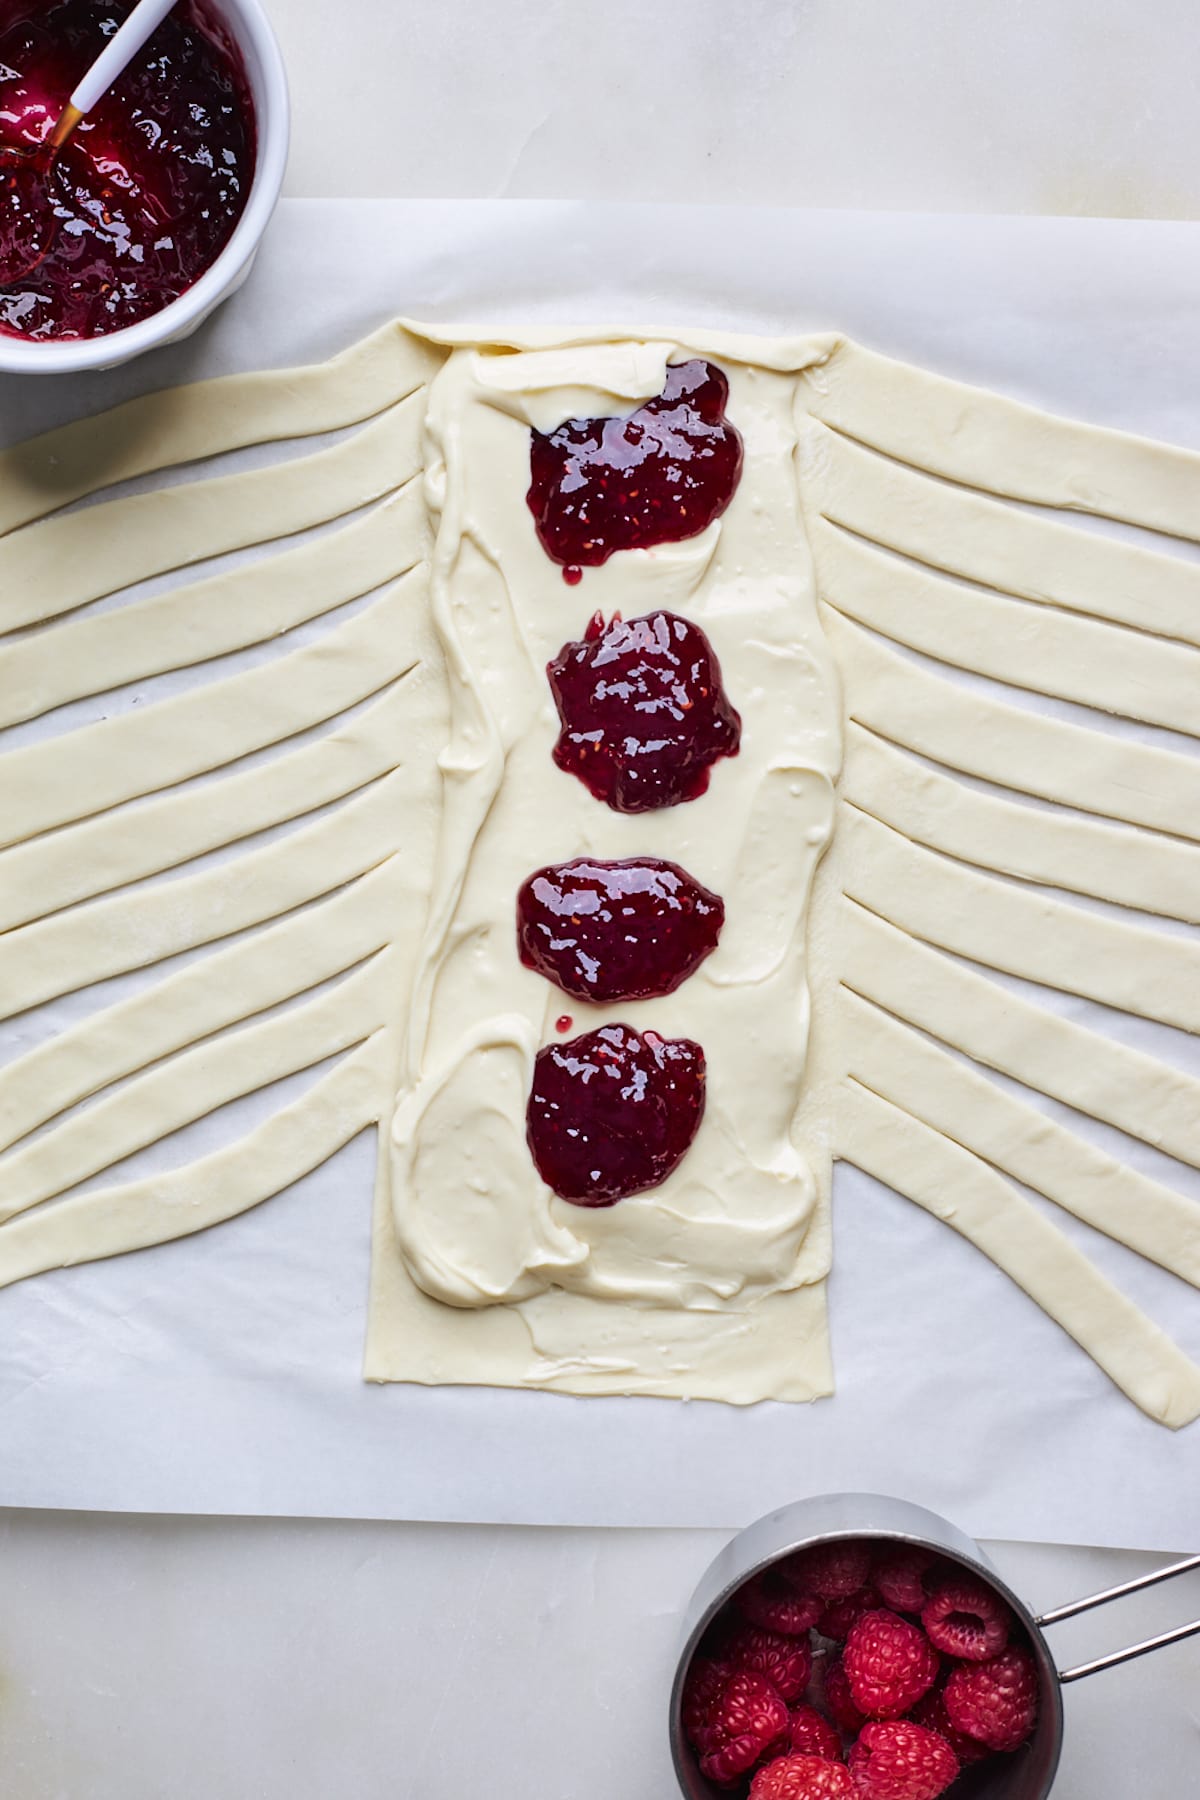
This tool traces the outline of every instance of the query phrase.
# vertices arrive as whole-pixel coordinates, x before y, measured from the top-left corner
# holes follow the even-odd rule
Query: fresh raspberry
[[[822,1613],[817,1628],[824,1637],[840,1642],[844,1641],[853,1627],[864,1613],[879,1608],[881,1601],[875,1588],[868,1585],[849,1596],[828,1602]]]
[[[731,1669],[752,1669],[765,1675],[786,1703],[798,1699],[807,1687],[812,1671],[812,1653],[807,1639],[787,1636],[744,1624],[732,1633],[725,1643],[723,1657]]]
[[[939,1658],[922,1631],[915,1625],[886,1609],[866,1613],[849,1633],[844,1654],[844,1665],[853,1701],[860,1711],[872,1718],[897,1718],[910,1709],[933,1685],[939,1672]]]
[[[944,1683],[940,1683],[916,1705],[910,1716],[914,1721],[937,1733],[947,1741],[960,1763],[964,1767],[986,1758],[992,1754],[986,1745],[958,1730],[951,1720],[945,1704]]]
[[[857,1792],[848,1771],[841,1762],[804,1754],[794,1754],[777,1759],[758,1771],[751,1782],[750,1800],[858,1800]]]
[[[821,1610],[821,1601],[810,1594],[800,1592],[777,1567],[769,1567],[746,1584],[735,1597],[735,1603],[744,1616],[754,1625],[789,1636],[803,1636],[816,1624]]]
[[[863,1542],[836,1540],[798,1552],[783,1565],[787,1579],[804,1592],[818,1594],[822,1599],[831,1600],[849,1597],[867,1584],[870,1564],[870,1547]]]
[[[853,1700],[847,1675],[842,1660],[838,1657],[827,1664],[824,1671],[823,1686],[825,1702],[832,1720],[841,1730],[849,1734],[856,1734],[867,1721]]]
[[[894,1546],[884,1551],[876,1560],[872,1575],[872,1580],[886,1606],[900,1613],[920,1613],[928,1596],[924,1578],[936,1562],[931,1553],[916,1547]]]
[[[761,1741],[751,1733],[728,1740],[719,1747],[703,1753],[699,1759],[699,1767],[704,1776],[717,1787],[740,1787],[746,1775],[760,1759],[763,1752]]]
[[[700,1752],[700,1771],[717,1785],[735,1785],[788,1730],[789,1720],[786,1706],[769,1680],[758,1671],[743,1669],[728,1674],[709,1706],[706,1719],[692,1741]]]
[[[938,1584],[922,1609],[921,1618],[926,1634],[935,1648],[958,1659],[980,1662],[996,1657],[1007,1644],[1012,1623],[1012,1612],[991,1586],[981,1579],[964,1572],[947,1576]]]
[[[1027,1650],[1013,1644],[997,1656],[985,1662],[961,1664],[952,1671],[945,1688],[945,1707],[956,1729],[997,1751],[1012,1751],[1020,1747],[1030,1735],[1036,1722],[1038,1707],[1038,1678],[1033,1658]]]
[[[791,1710],[789,1732],[791,1750],[798,1754],[838,1762],[843,1760],[841,1738],[836,1726],[812,1705],[802,1704]]]
[[[859,1800],[937,1800],[957,1777],[959,1764],[949,1745],[936,1733],[909,1720],[867,1723],[849,1754],[848,1764]]]
[[[726,1666],[702,1656],[693,1658],[686,1675],[681,1698],[681,1715],[684,1732],[694,1745],[708,1724],[713,1707],[731,1671]]]

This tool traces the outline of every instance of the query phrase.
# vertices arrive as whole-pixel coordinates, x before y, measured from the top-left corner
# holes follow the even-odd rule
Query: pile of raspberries
[[[682,1722],[703,1774],[719,1787],[738,1789],[751,1800],[937,1800],[951,1788],[963,1767],[1022,1747],[1036,1724],[1038,1689],[1035,1661],[1011,1611],[992,1587],[956,1563],[888,1541],[838,1540],[798,1552],[757,1575],[741,1589],[708,1629],[688,1670],[682,1697]]]

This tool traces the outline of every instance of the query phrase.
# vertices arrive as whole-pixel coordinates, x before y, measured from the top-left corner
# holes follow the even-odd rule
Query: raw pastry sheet
[[[845,1165],[835,1171],[835,1266],[830,1291],[838,1396],[812,1407],[600,1400],[494,1390],[369,1387],[360,1382],[374,1154],[366,1134],[289,1193],[210,1233],[133,1256],[39,1278],[0,1294],[0,1504],[131,1510],[311,1514],[558,1524],[735,1526],[802,1492],[868,1488],[921,1499],[979,1534],[1177,1548],[1193,1538],[1200,1477],[1200,1426],[1174,1436],[1138,1413],[1072,1343],[974,1249],[933,1219]],[[1200,226],[582,206],[567,203],[285,202],[245,291],[195,338],[137,366],[74,382],[9,380],[0,389],[0,439],[6,442],[153,387],[236,369],[319,360],[395,313],[438,320],[692,322],[761,331],[839,329],[876,348],[1080,417],[1200,446]],[[1200,1302],[1192,1289],[1056,1214],[1108,1271],[1195,1355],[1200,1352]],[[0,1031],[2,1061],[78,1014],[70,999]],[[1177,1051],[1200,1073],[1200,1045]]]

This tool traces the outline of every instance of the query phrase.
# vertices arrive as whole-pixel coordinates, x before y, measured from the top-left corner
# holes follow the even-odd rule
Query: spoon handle
[[[69,105],[80,116],[86,115],[99,101],[137,53],[173,6],[175,0],[139,0],[137,4],[71,94]]]

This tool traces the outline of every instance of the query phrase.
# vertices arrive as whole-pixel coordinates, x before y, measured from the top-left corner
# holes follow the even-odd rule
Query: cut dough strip
[[[70,702],[261,643],[371,591],[415,566],[426,552],[425,514],[419,482],[413,481],[383,501],[366,518],[316,540],[252,564],[133,603],[108,613],[51,626],[0,648],[0,726],[31,719]]]
[[[397,767],[406,724],[412,721],[411,683],[403,678],[358,716],[313,742],[260,765],[137,803],[135,814],[119,808],[0,852],[0,933],[49,915],[65,907],[163,871],[314,810],[359,789]]]
[[[179,970],[161,982],[80,1022],[7,1066],[0,1081],[0,1148],[7,1147],[85,1098],[159,1060],[310,989],[357,965],[393,940],[399,918],[404,920],[414,879],[399,854],[330,899]]]
[[[1200,738],[1200,655],[1191,647],[1158,640],[1120,626],[1079,618],[954,583],[865,544],[819,518],[811,524],[813,550],[820,572],[822,597],[843,614],[937,660],[1001,682]]]
[[[931,769],[852,721],[847,730],[842,792],[847,800],[914,841],[981,867],[1191,923],[1200,923],[1200,848],[1175,839],[1021,805],[980,792]]]
[[[0,1287],[33,1275],[178,1239],[234,1217],[282,1190],[324,1162],[367,1125],[377,1120],[384,1105],[392,1062],[391,1032],[378,1031],[293,1104],[282,1108],[241,1141],[171,1172],[69,1199],[0,1227]]]
[[[1124,1165],[843,987],[841,1020],[848,1071],[858,1082],[1117,1241],[1200,1288],[1200,1204]]]
[[[814,415],[846,435],[915,467],[983,491],[1046,506],[1078,510],[1143,526],[1195,542],[1197,536],[1200,453],[1056,416],[990,392],[926,372],[842,340],[827,362],[802,373]]]
[[[1200,1081],[1162,1062],[1046,1010],[943,955],[850,901],[843,906],[842,939],[845,984],[881,1007],[1013,1079],[1131,1135],[1196,1168],[1200,1168]]]
[[[1200,946],[1144,927],[1118,922],[991,878],[920,847],[851,805],[842,819],[846,895],[923,940],[1016,976],[1192,1032],[1200,1032]]]
[[[258,667],[204,685],[141,710],[119,715],[11,753],[0,761],[0,844],[10,844],[231,763],[332,717],[412,671],[428,638],[421,600],[426,573],[421,567],[407,574],[368,609],[325,634],[318,641]]]
[[[212,869],[79,907],[0,937],[0,1017],[8,1017],[56,997],[259,925],[343,886],[398,851],[407,831],[403,808],[409,779],[400,769],[344,803],[335,812],[259,850],[248,851]]]
[[[389,1023],[387,1001],[395,986],[387,971],[396,953],[385,949],[319,997],[270,1019],[219,1035],[152,1069],[0,1162],[0,1223],[66,1191],[71,1187],[232,1101],[360,1043],[375,1030]]]
[[[1200,1416],[1200,1368],[1106,1278],[1071,1241],[990,1167],[913,1116],[850,1079],[839,1100],[837,1148],[840,1156],[944,1221],[978,1247],[1072,1337],[1123,1392],[1149,1416],[1177,1430]]]
[[[843,672],[850,716],[883,737],[952,768],[1017,791],[1113,819],[1200,842],[1200,760],[1052,718],[965,689],[910,662],[827,605],[822,607],[822,620]]]
[[[889,461],[810,419],[801,438],[803,460],[801,478],[810,507],[857,535],[923,563],[1020,598],[1108,620],[1161,636],[1200,646],[1200,564],[1025,512],[968,490],[933,481],[917,470]]]
[[[338,518],[404,485],[419,472],[423,408],[419,394],[395,406],[334,447],[265,468],[191,482],[115,500],[29,526],[0,540],[0,632],[38,622],[159,574],[254,545],[263,544]]]
[[[401,401],[429,379],[442,359],[431,347],[393,322],[326,362],[307,367],[234,375],[162,390],[32,438],[0,454],[0,532],[7,532],[106,486],[165,468],[259,443],[317,435],[357,423]]]

